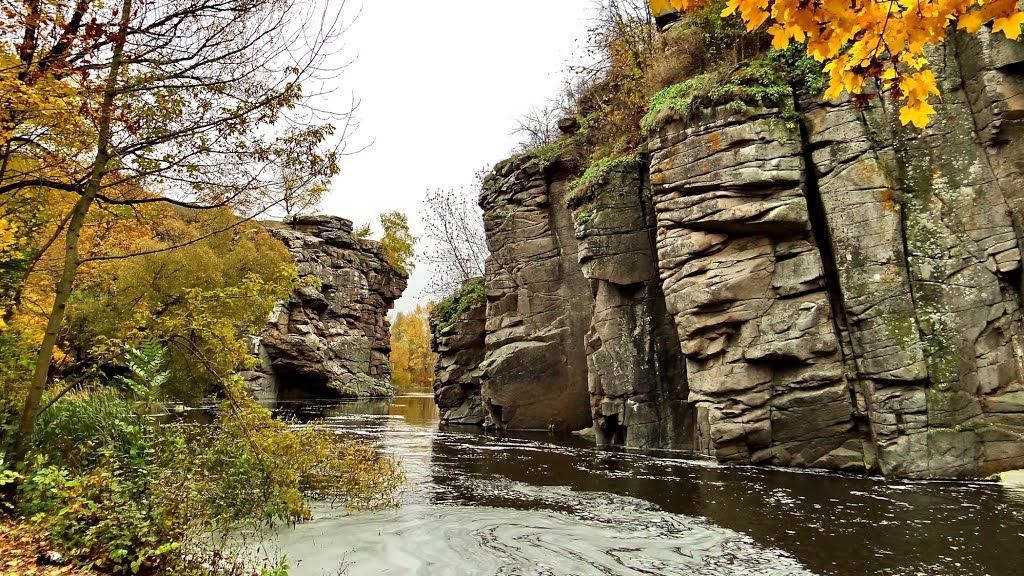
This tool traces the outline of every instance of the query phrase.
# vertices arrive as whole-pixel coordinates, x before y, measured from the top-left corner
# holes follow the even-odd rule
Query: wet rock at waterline
[[[378,243],[354,237],[351,221],[331,216],[300,216],[270,230],[271,234],[285,244],[294,258],[302,286],[294,291],[288,301],[279,305],[259,339],[255,352],[261,358],[262,370],[244,374],[258,393],[266,396],[291,395],[311,397],[385,397],[394,395],[388,358],[390,350],[390,328],[387,313],[406,287],[406,278],[394,270],[383,257]]]
[[[644,153],[587,178],[564,148],[548,148],[501,163],[486,181],[481,199],[492,256],[488,262],[484,355],[477,368],[481,379],[481,398],[490,424],[511,429],[593,429],[597,442],[644,448],[684,448],[730,462],[837,469],[909,477],[980,477],[1024,466],[1024,328],[1021,317],[1021,226],[1024,221],[1024,74],[1024,48],[984,33],[953,37],[931,57],[944,93],[934,123],[922,133],[902,127],[881,98],[862,111],[849,103],[823,103],[813,94],[792,102],[797,115],[773,109],[713,108],[686,119],[663,115]]]

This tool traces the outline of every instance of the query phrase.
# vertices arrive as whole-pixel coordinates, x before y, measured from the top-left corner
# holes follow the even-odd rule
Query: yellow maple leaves
[[[737,14],[746,22],[749,31],[769,22],[767,33],[772,37],[772,46],[780,51],[794,42],[805,44],[808,54],[824,64],[829,77],[829,86],[825,93],[827,99],[837,99],[844,93],[855,95],[863,94],[869,78],[876,80],[881,90],[901,101],[900,122],[924,128],[936,111],[929,100],[939,94],[936,77],[927,67],[926,48],[943,42],[949,24],[972,33],[991,22],[993,31],[1014,40],[1021,36],[1024,16],[1016,0],[821,0],[817,2],[798,0],[728,0],[722,16]],[[713,0],[650,0],[651,9],[657,16],[672,10],[684,12],[710,5]]]

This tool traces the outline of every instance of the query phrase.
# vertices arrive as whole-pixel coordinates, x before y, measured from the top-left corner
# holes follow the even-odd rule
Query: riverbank
[[[103,573],[75,567],[69,564],[59,564],[40,562],[48,553],[52,553],[53,547],[49,545],[45,536],[35,529],[24,524],[17,523],[8,518],[0,517],[0,576],[99,576]]]

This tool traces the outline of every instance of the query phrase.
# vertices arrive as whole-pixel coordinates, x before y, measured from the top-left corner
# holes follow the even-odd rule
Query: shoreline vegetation
[[[352,124],[352,110],[323,111],[314,105],[310,86],[334,85],[339,73],[326,59],[339,47],[349,23],[343,3],[312,3],[301,0],[161,0],[108,2],[23,2],[0,18],[0,451],[0,515],[5,516],[3,542],[23,547],[0,572],[83,573],[76,569],[145,576],[286,576],[284,558],[227,563],[235,543],[209,535],[247,533],[309,520],[314,499],[353,509],[391,508],[404,478],[399,464],[367,444],[340,438],[328,428],[280,420],[251,397],[240,375],[256,366],[250,338],[263,330],[272,311],[295,290],[307,289],[287,248],[259,223],[313,212],[338,171]],[[392,212],[383,222],[390,265],[407,271],[413,243],[404,215]],[[214,423],[199,425],[153,415],[155,406],[193,405],[210,396],[219,400]],[[32,546],[52,547],[67,564],[52,569],[30,564]]]
[[[14,534],[34,533],[70,565],[87,566],[111,574],[150,574],[247,576],[251,574],[277,576],[288,573],[283,559],[252,559],[242,553],[246,544],[231,538],[214,538],[210,534],[246,534],[313,519],[309,503],[314,500],[355,510],[374,510],[396,506],[395,494],[405,480],[398,463],[365,444],[338,438],[334,432],[315,424],[299,426],[273,417],[269,410],[257,404],[237,383],[227,390],[212,424],[192,424],[151,416],[152,390],[136,379],[132,393],[98,387],[71,392],[44,414],[23,472],[6,470],[0,474],[0,487],[13,492],[14,506],[4,510],[18,526]]]

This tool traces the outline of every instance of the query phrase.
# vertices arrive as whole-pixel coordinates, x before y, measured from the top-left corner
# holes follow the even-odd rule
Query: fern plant
[[[168,382],[171,374],[168,369],[169,357],[166,347],[157,340],[149,340],[142,343],[138,348],[129,347],[125,355],[125,365],[132,372],[130,376],[121,375],[116,377],[115,382],[121,386],[126,392],[140,400],[147,401],[152,401]]]

